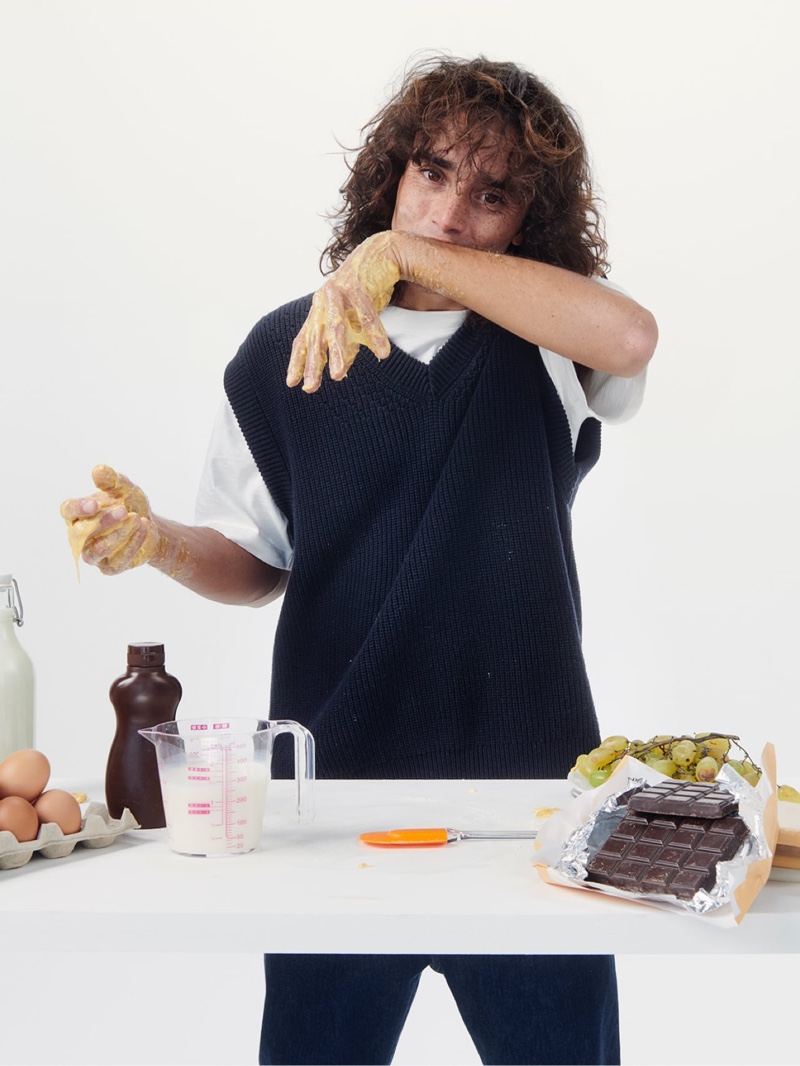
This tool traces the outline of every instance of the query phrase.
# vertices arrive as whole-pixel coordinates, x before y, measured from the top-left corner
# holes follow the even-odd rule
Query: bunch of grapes
[[[723,764],[729,765],[754,787],[760,779],[761,770],[738,742],[739,737],[720,733],[699,733],[692,736],[657,735],[647,740],[630,740],[623,736],[612,736],[603,740],[599,746],[588,753],[579,755],[572,769],[587,779],[591,787],[597,787],[603,783],[627,754],[668,777],[677,780],[708,782],[714,780]],[[731,750],[734,744],[741,757]]]

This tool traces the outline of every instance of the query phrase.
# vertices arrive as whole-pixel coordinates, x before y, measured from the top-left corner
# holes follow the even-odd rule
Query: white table
[[[242,857],[210,859],[182,857],[169,851],[164,830],[127,832],[106,850],[77,849],[67,858],[47,860],[35,855],[25,867],[0,872],[0,940],[5,950],[191,952],[559,953],[763,954],[800,952],[800,884],[768,882],[740,927],[721,929],[699,918],[544,884],[533,867],[533,841],[464,841],[436,848],[392,849],[368,847],[357,840],[361,831],[413,826],[529,828],[537,806],[564,806],[571,801],[566,781],[328,781],[316,782],[316,818],[304,826],[292,822],[290,782],[272,782],[261,849]]]

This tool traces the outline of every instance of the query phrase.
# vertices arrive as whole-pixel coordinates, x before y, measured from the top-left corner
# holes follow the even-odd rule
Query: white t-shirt
[[[263,561],[284,570],[291,569],[293,554],[285,517],[275,503],[254,461],[229,402],[224,399],[217,414],[196,499],[195,524],[212,527]],[[590,416],[607,423],[623,422],[635,414],[643,400],[646,371],[630,379],[592,371],[583,387],[579,381],[574,362],[540,347],[541,357],[566,411],[574,447],[582,422]],[[468,311],[414,311],[390,305],[381,313],[381,320],[392,343],[427,364],[464,321]],[[625,291],[605,279],[596,279],[620,291]]]

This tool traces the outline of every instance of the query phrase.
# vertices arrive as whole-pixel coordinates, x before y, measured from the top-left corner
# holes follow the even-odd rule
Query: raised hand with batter
[[[303,391],[312,392],[319,388],[326,361],[331,379],[340,380],[345,377],[361,346],[366,346],[381,360],[389,355],[391,345],[378,315],[389,302],[401,274],[392,233],[377,233],[364,241],[326,281],[314,295],[310,312],[293,344],[287,376],[287,385],[294,386],[303,381]]]

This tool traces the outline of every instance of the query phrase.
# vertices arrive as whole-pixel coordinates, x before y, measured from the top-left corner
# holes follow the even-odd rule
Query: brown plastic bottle
[[[137,643],[128,645],[126,673],[112,683],[109,693],[117,718],[116,732],[108,757],[105,786],[107,807],[112,818],[119,818],[125,808],[129,809],[143,829],[163,828],[166,824],[154,746],[138,733],[139,729],[151,727],[174,719],[182,693],[181,683],[164,669],[164,644]]]

